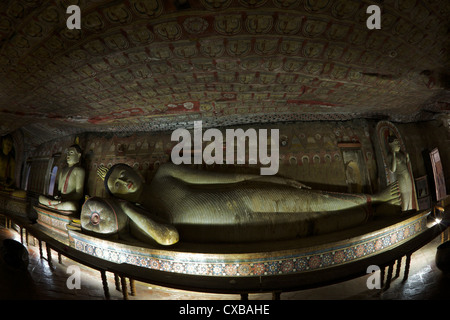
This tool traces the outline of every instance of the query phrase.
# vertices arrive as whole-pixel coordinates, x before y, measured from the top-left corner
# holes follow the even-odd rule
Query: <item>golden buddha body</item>
[[[84,230],[102,233],[102,230],[118,230],[104,225],[124,221],[123,216],[129,219],[133,231],[141,239],[155,241],[160,244],[171,245],[179,240],[195,242],[238,242],[286,239],[322,234],[359,225],[370,219],[375,214],[380,214],[375,210],[378,204],[390,204],[394,210],[384,212],[388,213],[399,212],[399,198],[398,187],[395,183],[379,194],[373,195],[335,193],[311,190],[300,182],[276,176],[262,176],[242,174],[216,173],[173,164],[165,164],[160,167],[151,182],[147,183],[129,166],[119,163],[107,171],[103,168],[100,174],[105,182],[105,187],[113,197],[123,200],[115,202],[113,211],[101,204],[97,206],[96,199],[86,202],[81,213],[81,225]],[[110,217],[114,212],[115,218]]]

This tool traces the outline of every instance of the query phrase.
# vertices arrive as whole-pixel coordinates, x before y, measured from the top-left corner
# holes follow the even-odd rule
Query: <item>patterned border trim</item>
[[[291,274],[327,268],[352,262],[393,248],[425,231],[428,213],[422,213],[401,223],[396,224],[380,232],[376,232],[353,238],[345,242],[333,243],[321,249],[315,248],[247,254],[209,254],[178,252],[143,248],[130,246],[88,236],[75,231],[69,230],[70,245],[78,250],[96,257],[116,263],[126,263],[146,268],[175,273],[212,276],[246,276],[279,275]]]
[[[68,241],[68,237],[66,225],[72,221],[72,217],[59,214],[56,213],[37,206],[33,206],[38,215],[37,221],[40,226],[49,231],[57,234],[59,238],[58,240],[62,241],[66,244]]]
[[[72,220],[72,218],[68,216],[63,216],[46,210],[39,207],[34,207],[34,208],[38,214],[38,223],[41,222],[45,223],[65,232],[66,230],[66,224],[70,223]]]

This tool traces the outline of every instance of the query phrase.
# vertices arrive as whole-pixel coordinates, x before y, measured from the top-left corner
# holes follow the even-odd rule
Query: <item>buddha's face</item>
[[[390,144],[389,142],[389,145],[390,147],[393,152],[399,152],[400,150],[400,144],[398,139],[393,140]]]
[[[69,166],[71,166],[78,163],[80,161],[81,155],[74,147],[70,147],[67,151],[66,156],[66,160]]]
[[[123,166],[116,166],[110,174],[107,182],[108,188],[113,195],[118,196],[122,196],[132,194],[136,192],[141,189],[143,183],[142,179],[137,172],[134,171],[131,167]]]

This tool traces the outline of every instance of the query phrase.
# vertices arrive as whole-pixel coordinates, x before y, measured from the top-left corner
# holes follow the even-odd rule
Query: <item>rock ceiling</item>
[[[450,99],[448,90],[450,1],[444,0],[387,0],[383,1],[335,0],[140,0],[115,1],[93,0],[2,0],[0,7],[0,134],[19,130],[36,143],[62,135],[88,131],[122,132],[167,130],[190,125],[195,120],[203,120],[206,127],[259,122],[310,120],[343,120],[361,117],[390,119],[394,121],[415,121],[448,112]],[[375,3],[381,7],[381,29],[370,30],[366,27],[367,7]],[[73,4],[81,8],[81,29],[70,29],[66,26],[68,6]]]

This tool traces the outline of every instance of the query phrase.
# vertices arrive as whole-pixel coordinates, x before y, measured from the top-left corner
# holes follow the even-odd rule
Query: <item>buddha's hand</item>
[[[300,189],[310,189],[312,188],[296,180],[292,179],[285,179],[286,181],[285,183],[290,186]]]
[[[286,185],[299,189],[311,189],[310,187],[298,181],[293,179],[276,176],[261,176],[261,177],[254,179],[257,181],[274,183],[282,185]]]
[[[177,243],[179,240],[179,234],[175,227],[174,226],[166,225],[161,225],[154,228],[157,229],[154,235],[154,238],[159,244],[168,246]]]

